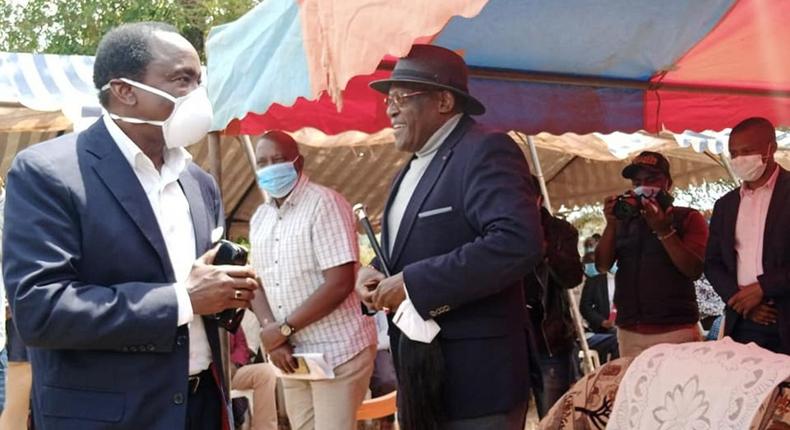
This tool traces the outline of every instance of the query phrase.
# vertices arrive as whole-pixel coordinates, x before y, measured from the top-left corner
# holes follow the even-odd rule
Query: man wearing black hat
[[[467,91],[467,68],[462,58],[451,51],[436,46],[415,45],[407,57],[398,60],[390,79],[371,83],[372,88],[386,95],[387,111],[394,129],[396,148],[414,154],[409,164],[395,178],[382,219],[383,258],[376,263],[377,269],[365,268],[359,272],[357,292],[370,308],[396,310],[413,307],[421,320],[433,320],[440,328],[439,334],[420,342],[402,333],[393,323],[389,331],[399,379],[399,410],[401,426],[406,430],[443,429],[523,429],[529,385],[525,328],[526,318],[522,280],[539,262],[543,242],[535,191],[523,152],[506,134],[486,131],[469,116],[484,113],[485,107]],[[385,278],[380,272],[385,263],[393,276]]]
[[[669,190],[672,184],[668,160],[658,153],[645,151],[635,158],[622,172],[624,178],[630,179],[634,188],[623,195],[608,197],[604,203],[604,213],[608,223],[594,254],[599,272],[607,272],[616,261],[618,265],[614,302],[618,311],[616,321],[621,356],[634,356],[657,343],[678,343],[701,340],[701,334],[698,325],[698,311],[693,283],[702,273],[708,230],[702,214],[693,209],[673,206]]]

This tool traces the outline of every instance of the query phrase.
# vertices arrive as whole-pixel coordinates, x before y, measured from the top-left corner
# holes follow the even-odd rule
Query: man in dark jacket
[[[678,343],[701,340],[698,310],[693,282],[701,276],[708,232],[707,224],[701,213],[693,209],[673,206],[669,191],[672,184],[669,162],[659,153],[646,151],[638,155],[622,172],[623,177],[631,180],[633,189],[622,196],[611,196],[606,199],[604,209],[607,225],[595,252],[596,265],[599,271],[608,271],[616,261],[619,267],[616,276],[617,287],[614,297],[617,313],[618,340],[621,356],[633,356],[658,343]]]
[[[587,252],[582,260],[586,279],[582,291],[580,303],[580,312],[587,322],[589,329],[593,333],[588,333],[587,340],[589,347],[598,352],[601,363],[619,357],[619,352],[616,335],[617,331],[613,324],[616,316],[616,308],[612,306],[615,287],[615,267],[607,273],[599,273],[594,262],[594,252]]]
[[[469,115],[482,114],[486,108],[467,91],[467,66],[456,53],[434,45],[415,45],[407,57],[399,59],[389,79],[370,83],[373,88],[386,94],[387,112],[394,128],[396,149],[415,154],[394,180],[382,218],[382,243],[384,258],[375,263],[380,270],[386,262],[392,276],[387,277],[372,268],[363,268],[358,275],[358,293],[367,306],[397,313],[400,306],[412,306],[418,320],[434,320],[441,330],[428,344],[410,338],[394,320],[390,332],[392,350],[397,369],[399,422],[403,430],[523,429],[529,386],[524,326],[526,317],[522,280],[539,262],[542,238],[533,188],[526,159],[516,143],[504,133],[494,133],[477,124]],[[417,398],[425,398],[426,402],[412,404]],[[425,374],[437,367],[441,372]],[[376,286],[371,293],[365,285]],[[421,360],[427,356],[437,360]]]
[[[727,194],[716,202],[711,222],[711,233],[706,260],[706,275],[716,291],[727,304],[724,334],[741,343],[754,342],[762,347],[779,353],[790,354],[790,255],[787,251],[790,237],[787,220],[790,216],[790,174],[775,162],[774,157],[777,146],[774,126],[765,118],[750,118],[736,125],[730,134],[729,147],[734,173],[743,180],[743,185]]]
[[[579,285],[583,278],[583,271],[578,250],[578,232],[571,224],[552,215],[542,204],[542,197],[538,196],[538,204],[541,214],[541,223],[544,234],[544,260],[525,279],[525,295],[529,311],[530,333],[537,348],[536,356],[542,378],[542,389],[533,381],[533,391],[535,395],[539,416],[543,417],[557,400],[566,392],[579,376],[578,365],[578,350],[573,322],[566,296],[566,291]],[[536,189],[540,189],[537,179],[532,176]]]

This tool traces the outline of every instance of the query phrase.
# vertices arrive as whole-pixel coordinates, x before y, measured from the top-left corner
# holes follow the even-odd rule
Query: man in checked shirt
[[[356,229],[350,205],[339,193],[311,182],[303,172],[304,160],[295,141],[286,133],[274,131],[264,135],[256,146],[257,182],[266,195],[266,200],[257,210],[250,222],[252,264],[261,279],[264,295],[261,339],[274,365],[286,373],[292,373],[297,366],[292,353],[323,353],[325,359],[334,369],[335,379],[308,381],[283,378],[287,414],[293,429],[351,430],[356,428],[356,410],[366,394],[376,355],[376,332],[374,320],[360,313],[359,302],[354,293],[354,286],[359,254]]]

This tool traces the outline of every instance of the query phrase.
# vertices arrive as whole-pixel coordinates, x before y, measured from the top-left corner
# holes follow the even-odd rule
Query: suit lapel
[[[727,208],[723,222],[723,228],[724,230],[722,235],[723,249],[728,249],[733,251],[726,256],[733,258],[733,262],[736,258],[735,253],[735,242],[737,221],[741,199],[740,196],[740,189],[734,195],[732,204],[723,206]]]
[[[393,267],[395,267],[416,219],[419,211],[423,203],[436,183],[452,155],[454,147],[463,136],[473,121],[467,117],[463,117],[459,123],[440,147],[423,174],[413,194],[410,199],[403,216],[393,248],[392,256],[390,260]],[[397,187],[393,190],[397,191]]]
[[[773,191],[765,223],[763,246],[763,264],[765,265],[766,257],[771,254],[765,251],[767,247],[774,243],[773,239],[776,227],[781,222],[772,222],[772,220],[779,220],[783,223],[785,218],[781,217],[784,213],[788,198],[787,197],[790,192],[790,174],[777,165],[779,172],[774,190]],[[781,238],[784,239],[783,235]]]
[[[100,120],[82,135],[86,140],[86,149],[98,157],[93,167],[98,176],[113,195],[159,256],[163,271],[168,279],[175,279],[164,239],[159,225],[145,192],[132,168],[105,128],[104,123]]]
[[[186,168],[179,177],[179,182],[189,204],[190,211],[195,237],[196,255],[199,256],[205,252],[210,241],[210,227],[208,222],[209,218],[206,212],[206,205],[202,197],[200,186],[195,177]]]

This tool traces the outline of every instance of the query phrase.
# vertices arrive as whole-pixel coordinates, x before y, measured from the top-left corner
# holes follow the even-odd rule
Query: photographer
[[[661,154],[645,151],[635,158],[622,172],[623,177],[631,180],[634,189],[620,196],[608,197],[603,204],[607,225],[595,253],[595,259],[599,272],[608,271],[616,261],[618,265],[614,301],[618,311],[616,322],[621,356],[634,356],[657,343],[678,343],[702,340],[697,322],[699,318],[693,282],[701,275],[708,233],[706,222],[701,213],[693,209],[673,206],[669,190],[672,184],[668,161]]]

